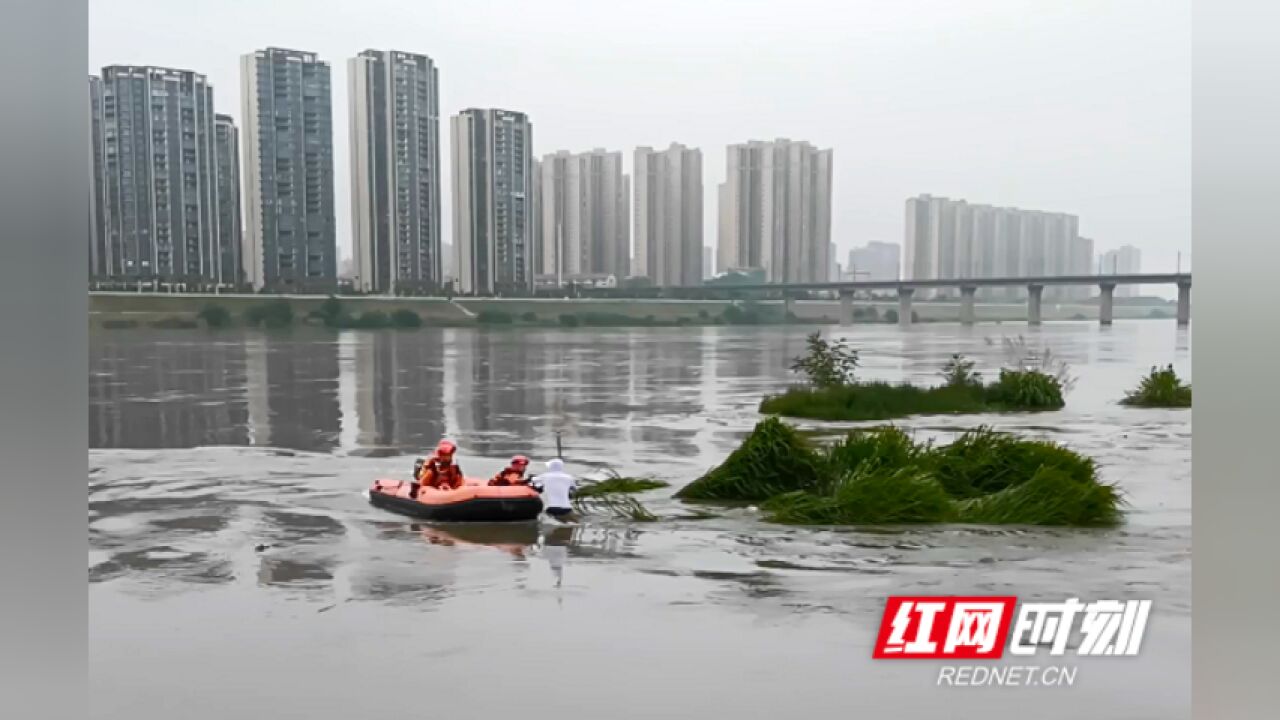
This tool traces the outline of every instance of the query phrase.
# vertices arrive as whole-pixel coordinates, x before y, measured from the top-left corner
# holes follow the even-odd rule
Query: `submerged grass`
[[[830,387],[792,387],[782,394],[766,397],[758,409],[765,414],[830,421],[868,421],[892,419],[920,414],[957,414],[1053,410],[1064,406],[1062,387],[1055,377],[1036,370],[1002,370],[998,380],[986,385],[967,382],[928,387],[880,382],[861,382]]]
[[[1141,380],[1137,388],[1128,392],[1120,404],[1128,406],[1158,408],[1181,408],[1192,407],[1192,389],[1190,385],[1184,384],[1173,369],[1172,364],[1163,368],[1152,367],[1150,373]]]
[[[698,500],[735,500],[760,501],[788,491],[816,489],[825,481],[829,473],[826,461],[799,432],[775,418],[769,418],[757,424],[738,449],[731,453],[722,464],[678,491],[676,497]]]
[[[676,494],[684,499],[758,501],[770,521],[794,524],[899,524],[949,522],[1083,526],[1111,526],[1122,520],[1124,502],[1117,487],[1099,482],[1094,461],[1054,442],[1022,438],[983,427],[966,432],[949,444],[938,446],[916,441],[897,427],[854,430],[833,444],[819,448],[774,417],[761,422],[726,461]]]
[[[575,509],[581,513],[603,512],[613,517],[638,522],[653,522],[659,519],[630,494],[652,489],[667,487],[668,483],[654,478],[642,477],[624,477],[611,468],[606,470],[606,477],[598,480],[584,478],[574,492],[572,501]]]

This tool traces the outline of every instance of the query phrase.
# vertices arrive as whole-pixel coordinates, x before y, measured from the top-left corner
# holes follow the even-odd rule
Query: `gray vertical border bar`
[[[1280,24],[1280,3],[1256,0],[1200,0],[1193,8],[1193,239],[1196,255],[1192,318],[1196,333],[1193,509],[1194,526],[1193,717],[1205,720],[1275,717],[1280,707],[1276,678],[1277,602],[1280,597],[1280,546],[1276,508],[1280,507],[1280,463],[1275,452],[1280,425],[1280,397],[1276,372],[1280,351],[1280,221],[1280,47],[1274,31]]]
[[[88,55],[87,0],[7,0],[0,8],[0,54],[6,68],[0,130],[0,510],[0,569],[0,718],[84,718],[87,686],[86,493],[87,298],[89,205]]]

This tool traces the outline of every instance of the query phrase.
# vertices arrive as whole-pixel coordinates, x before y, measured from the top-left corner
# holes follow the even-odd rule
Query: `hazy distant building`
[[[103,279],[211,284],[218,283],[218,221],[213,92],[204,75],[190,71],[158,67],[117,65],[103,68],[101,77],[89,78],[93,165],[90,255],[93,272]]]
[[[531,238],[530,245],[533,261],[535,279],[538,275],[545,274],[544,261],[546,242],[543,232],[543,214],[542,165],[540,161],[536,159],[531,159],[531,189],[530,196]]]
[[[89,275],[91,279],[96,277],[105,278],[107,274],[107,257],[105,224],[105,184],[103,175],[104,163],[104,155],[102,131],[102,79],[92,74],[89,78],[90,140],[91,155],[90,190],[90,230]]]
[[[532,185],[531,124],[523,113],[497,109],[467,109],[452,118],[453,226],[454,250],[460,291],[467,294],[528,293],[533,289],[534,268],[531,196]]]
[[[239,133],[232,116],[217,113],[215,117],[215,146],[217,209],[217,246],[218,280],[220,284],[239,285],[243,278],[243,268],[241,254],[243,226],[241,210],[240,165]]]
[[[442,277],[438,70],[428,56],[395,51],[367,50],[349,60],[352,229],[358,290],[371,293],[430,292],[439,289]]]
[[[315,53],[277,48],[268,48],[241,56],[242,144],[246,225],[242,255],[246,279],[256,289],[322,291],[335,287],[337,261],[333,165],[330,69]]]
[[[635,275],[647,277],[657,286],[688,286],[700,284],[707,275],[703,241],[704,213],[701,151],[673,142],[666,150],[655,150],[649,147],[640,147],[635,150],[633,170],[635,177]]]
[[[541,253],[538,273],[563,279],[570,276],[603,274],[626,278],[630,271],[630,178],[623,173],[622,153],[597,149],[583,153],[559,152],[544,156],[539,166],[541,178],[535,185],[541,212],[540,223]]]
[[[714,260],[714,252],[712,248],[704,245],[703,249],[702,260],[703,264],[702,269],[702,278],[707,279],[713,277],[716,271]]]
[[[850,250],[845,271],[853,281],[891,281],[898,280],[900,276],[901,248],[900,244],[872,241],[861,247]]]
[[[810,282],[826,280],[830,271],[832,172],[832,150],[819,150],[809,143],[781,139],[771,142],[754,141],[727,147],[727,179],[720,189],[719,267],[723,269],[742,268],[762,268],[769,282]]]
[[[1141,273],[1141,253],[1139,249],[1130,245],[1124,245],[1119,248],[1108,251],[1100,256],[1098,272],[1099,275],[1135,274]],[[1138,286],[1130,285],[1120,285],[1115,288],[1115,295],[1119,297],[1135,297],[1138,293]]]
[[[1078,219],[1075,215],[970,204],[963,200],[922,195],[907,200],[903,268],[905,279],[949,279],[1078,275],[1089,274],[1086,250],[1089,244],[1078,236]],[[1066,299],[1083,295],[1088,289],[1052,286],[1045,289],[1045,299]],[[983,288],[980,292],[983,296],[1012,298],[1025,295],[1025,287],[996,289]],[[945,289],[928,293],[932,295],[956,295],[956,290]]]

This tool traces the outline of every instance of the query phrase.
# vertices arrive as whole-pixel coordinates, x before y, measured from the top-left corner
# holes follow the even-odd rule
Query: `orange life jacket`
[[[433,455],[427,459],[422,468],[418,481],[421,485],[441,489],[455,489],[461,487],[463,483],[463,477],[459,466],[455,463],[445,463]]]
[[[526,483],[526,479],[521,471],[513,467],[508,467],[499,472],[496,476],[489,481],[489,485],[494,486],[511,486],[522,485]]]

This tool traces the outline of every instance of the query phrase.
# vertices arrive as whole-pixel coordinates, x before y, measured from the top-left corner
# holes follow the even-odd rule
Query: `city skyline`
[[[1008,25],[951,49],[909,39],[967,31],[967,11],[941,2],[911,7],[839,7],[805,2],[805,11],[780,17],[763,5],[713,3],[681,8],[681,23],[668,23],[674,4],[632,10],[550,5],[531,18],[509,2],[437,12],[430,3],[407,8],[374,0],[356,11],[285,1],[266,7],[196,1],[184,26],[137,24],[136,17],[163,17],[168,9],[157,2],[122,0],[109,6],[91,6],[90,67],[126,62],[191,68],[210,77],[219,112],[236,108],[237,54],[271,45],[304,48],[335,64],[370,46],[430,55],[442,70],[441,114],[452,114],[464,107],[508,106],[525,112],[540,125],[535,154],[563,147],[612,147],[625,151],[641,146],[664,147],[674,139],[703,150],[708,187],[721,183],[725,145],[736,138],[791,136],[836,149],[844,160],[836,169],[832,237],[842,254],[870,240],[897,241],[902,235],[901,199],[924,192],[979,199],[994,205],[1065,208],[1083,218],[1081,229],[1103,251],[1128,244],[1140,247],[1149,270],[1173,270],[1179,250],[1189,268],[1189,112],[1182,100],[1189,86],[1186,8],[1055,8],[1052,22]],[[732,39],[763,23],[807,37],[805,53],[786,52],[786,43],[743,54]],[[334,77],[336,196],[348,198],[346,83]],[[338,203],[339,253],[351,255],[347,202]],[[628,37],[583,36],[582,30],[622,24],[635,28]],[[715,238],[715,192],[706,193],[704,237]],[[1084,56],[1074,50],[1080,32],[1095,38],[1099,49]],[[524,83],[502,81],[513,62],[520,65]],[[525,40],[517,47],[500,39],[517,26]],[[445,202],[441,236],[451,237],[451,209]],[[992,13],[1012,16],[1012,7],[994,7]],[[663,50],[655,56],[648,45],[656,38]],[[236,20],[251,9],[254,24]],[[998,110],[1001,123],[985,120]]]

